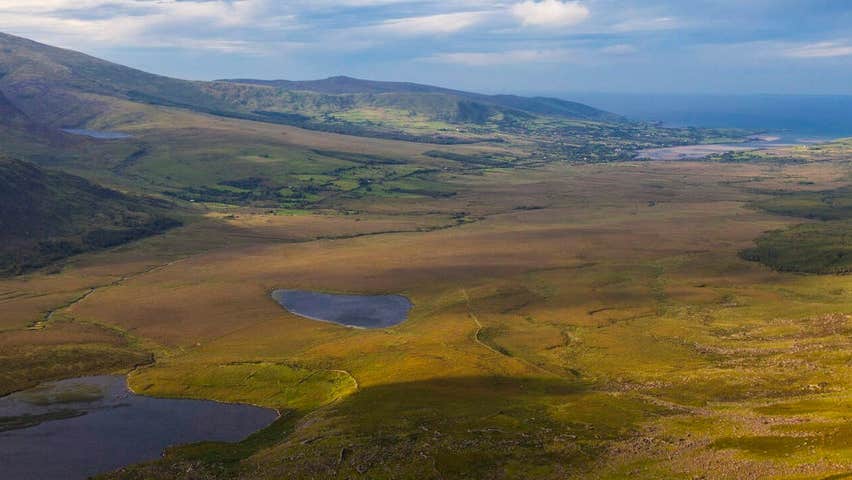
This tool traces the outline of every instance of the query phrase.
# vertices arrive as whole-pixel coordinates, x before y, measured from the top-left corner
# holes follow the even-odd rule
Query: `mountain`
[[[461,94],[465,92],[438,87],[413,83],[363,80],[345,76],[335,76],[324,79],[304,81],[278,80],[234,79],[219,80],[224,82],[259,85],[278,88],[285,90],[306,91],[328,94],[355,94],[360,93],[371,94],[394,93],[434,93]]]
[[[161,206],[96,185],[82,178],[62,172],[46,170],[26,162],[0,156],[0,274],[17,274],[73,254],[109,247],[164,231],[179,224],[176,220],[163,216],[160,212],[165,210]]]
[[[420,84],[404,82],[390,82],[365,80],[344,76],[337,76],[319,80],[305,81],[240,79],[220,80],[225,82],[266,86],[289,91],[302,91],[333,95],[369,94],[374,95],[397,94],[438,94],[454,97],[459,101],[477,102],[487,105],[513,109],[531,114],[561,116],[566,118],[610,122],[624,121],[621,117],[580,103],[545,97],[524,97],[513,95],[486,95]]]
[[[0,33],[0,92],[17,108],[34,121],[56,127],[78,126],[104,112],[110,105],[109,98],[165,104],[176,104],[209,108],[225,106],[216,103],[215,99],[203,92],[197,83],[155,75],[95,58],[78,52],[49,46],[11,35]]]
[[[620,117],[582,104],[549,98],[529,98],[507,95],[491,96],[409,83],[367,81],[344,77],[305,82],[242,80],[208,82],[186,81],[148,73],[69,50],[53,47],[15,36],[0,33],[0,100],[33,123],[55,129],[84,126],[108,112],[121,111],[121,101],[183,108],[205,113],[342,133],[444,143],[491,138],[493,133],[528,131],[532,120],[543,117],[594,122],[621,122]],[[458,125],[475,126],[476,134],[460,135]]]

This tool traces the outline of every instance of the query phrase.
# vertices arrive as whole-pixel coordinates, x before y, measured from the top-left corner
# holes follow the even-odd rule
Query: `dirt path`
[[[481,340],[480,334],[484,327],[482,323],[474,311],[468,294],[465,288],[461,291],[467,305],[468,314],[474,321],[477,327],[474,335],[474,339],[477,344],[502,357],[515,360],[530,368],[548,376],[567,379],[567,376],[558,374],[520,357],[513,356],[499,351]]]
[[[477,328],[474,334],[474,338],[475,342],[492,352],[500,356],[513,358],[501,352],[500,352],[482,341],[479,336],[484,327],[474,312],[466,289],[462,289],[461,291],[466,303],[469,317],[473,319],[477,327]]]
[[[360,390],[360,386],[359,383],[355,377],[349,371],[340,369],[333,369],[331,370],[327,370],[332,372],[341,373],[347,376],[351,379],[354,384],[355,388],[355,392],[356,391]]]

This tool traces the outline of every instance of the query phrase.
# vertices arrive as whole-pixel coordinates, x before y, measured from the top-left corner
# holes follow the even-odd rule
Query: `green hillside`
[[[625,120],[618,116],[580,103],[545,97],[535,97],[531,98],[512,95],[486,95],[406,82],[389,82],[365,80],[342,76],[312,81],[264,80],[240,79],[223,81],[234,83],[266,86],[286,91],[310,92],[328,95],[362,95],[361,102],[391,106],[399,103],[399,108],[407,108],[406,99],[415,96],[422,96],[433,99],[442,99],[456,108],[456,113],[463,113],[472,104],[493,114],[504,113],[527,114],[553,116],[591,121],[620,122]],[[453,118],[452,112],[445,112],[445,118]]]
[[[34,122],[56,128],[82,126],[115,107],[112,102],[116,99],[164,106],[181,107],[204,113],[298,126],[311,129],[356,135],[438,143],[467,143],[493,138],[494,133],[510,131],[530,132],[536,119],[552,117],[558,120],[573,120],[597,122],[622,122],[620,117],[581,104],[554,99],[507,96],[489,96],[415,84],[375,82],[339,77],[313,82],[281,82],[245,81],[197,82],[174,79],[144,72],[98,59],[81,53],[49,46],[18,37],[0,33],[0,91],[13,105]],[[476,129],[460,132],[459,125],[474,125]]]
[[[215,99],[204,93],[196,83],[151,74],[98,59],[78,52],[52,47],[18,37],[0,33],[0,90],[14,105],[35,122],[56,127],[71,127],[83,124],[109,108],[109,104],[97,96],[117,97],[123,99],[143,99],[155,103],[193,105],[202,108],[225,107],[216,103]]]

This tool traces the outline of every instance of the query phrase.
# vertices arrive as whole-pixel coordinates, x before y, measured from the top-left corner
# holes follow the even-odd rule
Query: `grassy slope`
[[[9,99],[33,121],[52,126],[59,127],[82,125],[109,108],[108,102],[87,97],[83,94],[96,94],[128,99],[140,97],[150,99],[159,103],[198,104],[200,108],[215,108],[223,106],[202,92],[195,83],[149,74],[72,51],[47,46],[18,37],[0,34],[0,66],[3,74],[0,80],[0,88]]]
[[[369,99],[379,105],[384,105],[404,110],[418,110],[428,105],[421,106],[414,103],[418,97],[439,99],[447,104],[434,111],[433,116],[448,119],[457,119],[460,113],[458,103],[461,101],[483,106],[495,113],[513,110],[535,115],[557,116],[571,119],[618,123],[624,120],[616,115],[601,111],[582,104],[553,98],[537,97],[533,98],[510,95],[485,95],[413,83],[372,81],[340,76],[316,81],[289,81],[285,80],[269,81],[245,79],[225,80],[225,82],[247,85],[259,85],[271,87],[289,92],[313,92],[330,96],[351,95],[360,95],[360,99]]]
[[[772,168],[658,164],[631,168],[584,168],[568,176],[559,169],[468,180],[468,197],[432,201],[433,205],[466,204],[466,199],[492,199],[473,214],[505,213],[460,229],[298,245],[277,245],[205,255],[97,296],[74,310],[81,318],[124,318],[122,325],[171,345],[200,341],[201,347],[133,375],[132,382],[149,393],[250,401],[294,410],[293,415],[306,417],[237,456],[239,463],[217,463],[223,456],[221,445],[177,450],[169,460],[121,475],[179,477],[187,469],[238,469],[248,478],[462,478],[466,477],[549,478],[676,478],[702,474],[712,478],[765,477],[792,478],[804,472],[842,473],[848,450],[832,429],[843,422],[832,413],[848,381],[844,335],[849,327],[846,278],[797,278],[775,274],[736,259],[736,249],[779,220],[741,208],[752,195],[738,187],[719,187],[720,181],[758,177]],[[404,291],[416,304],[412,320],[389,331],[353,331],[305,321],[281,312],[265,293],[277,286],[351,291],[355,283],[362,292]],[[161,306],[182,328],[148,324],[146,311],[129,317],[131,294],[159,297]],[[316,397],[308,409],[303,398],[317,387],[302,388],[299,379],[319,374],[339,393]],[[799,432],[827,445],[815,454],[793,442],[784,425],[805,420]],[[780,415],[770,412],[819,398],[834,399]],[[549,199],[548,209],[514,210],[513,205]],[[203,298],[228,298],[211,309]],[[329,406],[316,408],[340,394],[345,396]],[[267,377],[286,387],[271,388]],[[347,385],[345,371],[358,381]],[[651,208],[647,200],[666,198]]]
[[[513,140],[512,135],[532,136],[536,141],[565,147],[565,136],[577,134],[596,137],[598,143],[609,143],[610,150],[625,139],[631,142],[625,150],[634,151],[636,147],[686,143],[717,138],[720,132],[690,129],[663,129],[652,126],[628,123],[619,117],[578,103],[549,98],[530,98],[506,95],[491,96],[418,85],[374,82],[346,79],[342,88],[337,80],[293,83],[259,82],[250,83],[185,81],[146,73],[75,52],[52,47],[5,34],[0,35],[0,92],[33,121],[48,127],[76,127],[97,124],[104,114],[121,117],[124,108],[121,101],[189,109],[196,112],[298,126],[324,131],[421,142],[452,144]],[[140,118],[125,115],[122,123],[138,123]],[[572,160],[584,157],[569,148],[561,153],[573,152]]]
[[[0,33],[0,107],[13,113],[0,120],[0,136],[10,151],[35,162],[59,168],[106,185],[195,202],[292,209],[334,207],[339,197],[424,197],[454,194],[437,177],[440,171],[529,165],[555,161],[600,162],[629,159],[638,148],[704,140],[713,132],[661,129],[642,124],[600,123],[601,115],[580,105],[545,99],[523,99],[519,97],[492,97],[421,86],[352,82],[343,90],[314,85],[319,92],[296,91],[261,85],[190,82],[152,75],[75,52],[55,48]],[[325,130],[386,137],[435,142],[478,141],[476,145],[442,145],[440,155],[422,156],[437,145],[417,145],[410,142],[355,140],[350,137],[328,134],[315,135],[302,130],[276,124],[284,122]],[[132,132],[133,138],[117,141],[98,141],[58,133],[57,127],[84,126],[95,129]],[[343,158],[339,152],[362,153],[368,156]],[[264,119],[264,124],[221,117]],[[305,116],[311,120],[292,122],[289,114]],[[255,112],[273,112],[272,116]]]
[[[70,330],[74,326],[108,327],[128,344],[158,352],[157,363],[130,376],[135,389],[149,394],[250,402],[283,409],[288,413],[276,426],[238,446],[207,444],[173,450],[164,461],[127,469],[112,478],[349,478],[690,478],[698,474],[713,478],[795,478],[842,473],[850,469],[840,409],[848,386],[849,280],[845,277],[799,277],[775,273],[735,257],[760,231],[790,224],[788,220],[742,207],[785,178],[812,178],[821,190],[836,182],[833,164],[776,166],[758,164],[731,165],[683,162],[577,166],[553,165],[529,169],[456,174],[459,195],[387,202],[365,198],[342,201],[361,210],[357,217],[334,215],[284,216],[237,210],[122,250],[81,257],[57,276],[34,275],[0,283],[15,316],[6,322],[24,324],[48,304],[40,295],[74,291],[81,282],[105,286],[67,309],[41,331],[54,337],[26,337],[25,346],[40,338],[92,340]],[[368,292],[404,291],[416,302],[411,321],[384,331],[351,331],[290,316],[268,298],[268,290],[281,287]],[[462,210],[481,221],[452,229],[311,241],[326,234],[419,229],[399,223]],[[13,328],[0,335],[0,344],[22,335]],[[796,438],[809,438],[817,447],[802,446]],[[111,282],[125,271],[127,280]]]
[[[288,91],[266,85],[184,81],[146,73],[71,51],[51,47],[0,32],[0,91],[34,121],[55,127],[84,125],[111,107],[111,101],[84,95],[91,94],[158,105],[182,107],[208,113],[261,120],[274,123],[294,124],[325,130],[376,136],[449,142],[470,141],[462,136],[431,132],[419,135],[406,132],[389,123],[350,122],[328,115],[368,107],[419,114],[431,120],[463,124],[483,124],[493,117],[516,116],[524,120],[539,114],[567,119],[618,122],[620,118],[584,105],[551,99],[526,99],[519,97],[493,97],[438,89],[385,93],[330,94],[319,92]]]

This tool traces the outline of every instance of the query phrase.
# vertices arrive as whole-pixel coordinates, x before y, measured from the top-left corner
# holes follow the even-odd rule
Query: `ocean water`
[[[691,95],[583,93],[565,93],[558,97],[584,103],[637,120],[661,122],[668,126],[724,127],[763,131],[781,136],[786,141],[814,139],[820,140],[845,137],[852,137],[852,96],[830,95]]]

